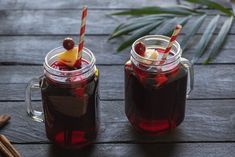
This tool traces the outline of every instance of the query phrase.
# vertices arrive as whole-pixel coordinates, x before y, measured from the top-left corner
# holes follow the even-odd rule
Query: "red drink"
[[[93,142],[96,136],[98,130],[99,124],[98,106],[99,102],[98,95],[99,73],[95,63],[96,59],[92,52],[88,48],[83,48],[82,57],[78,68],[71,66],[74,59],[73,56],[77,54],[77,49],[64,49],[62,46],[49,52],[45,58],[44,67],[44,76],[37,79],[32,79],[29,83],[26,89],[26,96],[25,100],[27,107],[27,113],[34,121],[45,122],[46,134],[48,138],[54,143],[65,148],[80,148]],[[42,112],[34,110],[31,101],[31,88],[41,88],[44,115]],[[69,65],[62,62],[69,62]]]
[[[156,74],[152,74],[141,70],[131,64],[125,64],[125,104],[126,104],[125,108],[126,114],[131,124],[138,130],[144,132],[148,134],[157,134],[161,132],[164,132],[172,128],[174,128],[182,122],[184,118],[185,108],[186,91],[187,85],[187,70],[181,65],[174,69],[171,73],[167,73],[163,76]],[[168,80],[162,84],[160,82],[166,79]]]
[[[44,111],[45,117],[45,122],[47,137],[59,145],[65,147],[80,147],[87,144],[91,143],[96,136],[97,131],[98,127],[98,88],[98,76],[94,74],[86,79],[76,82],[76,78],[77,79],[83,75],[75,76],[68,79],[72,79],[69,84],[63,84],[50,79],[45,77],[41,83],[41,88],[43,104]],[[58,62],[54,62],[51,66],[54,68],[59,69],[63,71],[68,71],[72,69],[62,64],[58,64]],[[82,66],[86,66],[87,63],[83,61]],[[75,82],[72,81],[75,80]]]
[[[186,95],[190,92],[188,91],[187,93],[188,71],[191,73],[190,63],[185,59],[181,58],[181,50],[179,44],[175,43],[172,51],[167,59],[164,63],[158,58],[154,60],[147,58],[148,54],[137,54],[133,48],[131,52],[131,58],[125,65],[125,112],[128,119],[132,126],[138,131],[147,135],[159,135],[175,128],[183,121],[185,114]],[[134,45],[140,41],[146,45],[146,49],[156,50],[161,54],[164,50],[163,46],[165,41],[167,43],[167,37],[161,36],[147,36],[137,40]],[[188,82],[192,85],[192,80]]]

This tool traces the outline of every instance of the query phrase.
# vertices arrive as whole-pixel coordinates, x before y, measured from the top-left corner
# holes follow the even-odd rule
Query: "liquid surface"
[[[78,148],[88,144],[92,142],[96,136],[99,122],[98,117],[98,76],[94,74],[86,80],[81,81],[77,83],[66,85],[55,82],[45,77],[41,82],[41,88],[43,104],[45,119],[46,130],[48,138],[53,141],[57,144],[63,147],[70,148]],[[67,71],[72,69],[57,62],[56,62],[51,66],[54,68]]]
[[[129,61],[125,65],[125,112],[127,117],[134,128],[143,133],[149,135],[157,135],[173,129],[183,121],[185,112],[186,91],[187,85],[187,71],[185,67],[180,64],[180,65],[171,71],[167,73],[152,73],[141,70],[134,65]]]
[[[77,69],[73,67],[70,67],[61,62],[57,61],[56,61],[52,63],[51,67],[55,69],[57,69],[63,71],[72,71]],[[88,65],[88,61],[84,60],[82,60],[81,64],[81,68]]]

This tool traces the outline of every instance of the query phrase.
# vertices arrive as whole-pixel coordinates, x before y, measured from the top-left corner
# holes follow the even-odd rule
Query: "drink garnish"
[[[146,56],[150,59],[157,60],[159,54],[158,54],[157,50],[153,49],[147,49],[146,54],[147,55],[149,56]]]
[[[79,41],[77,53],[78,53],[76,60],[76,61],[73,66],[77,68],[81,68],[82,55],[82,51],[84,46],[84,38],[85,34],[86,22],[87,12],[87,8],[85,5],[82,10],[81,26],[80,29]]]
[[[74,42],[72,38],[65,38],[63,44],[63,45],[66,50],[59,54],[58,59],[58,61],[70,67],[73,67],[77,59],[77,48],[74,47]]]
[[[134,48],[135,52],[141,56],[144,57],[145,55],[146,47],[143,42],[140,42],[136,44]]]
[[[70,50],[73,49],[75,44],[74,43],[73,39],[69,37],[68,37],[66,38],[65,38],[63,42],[63,46],[66,50]]]
[[[167,58],[171,50],[173,45],[177,38],[182,28],[182,26],[178,24],[177,26],[176,24],[176,28],[175,28],[173,33],[168,44],[168,45],[165,50],[161,59],[161,63],[159,64],[163,64]]]
[[[150,65],[151,63],[152,65],[155,60],[156,62],[157,61],[158,55],[159,55],[157,50],[156,49],[148,48],[147,48],[145,52],[145,58],[149,60],[144,60],[144,63]],[[154,60],[154,61],[150,61],[153,60]]]
[[[78,47],[74,47],[75,44],[72,38],[65,38],[63,42],[63,47],[67,50],[59,54],[58,59],[58,61],[64,64],[69,67],[76,69],[81,68],[82,60],[82,52],[84,45],[85,28],[86,24],[87,8],[88,7],[84,6],[82,12],[81,24],[80,33],[80,37]]]
[[[134,47],[135,52],[139,55],[146,58],[146,59],[157,60],[158,56],[158,51],[156,49],[148,48],[147,48],[143,42],[138,42]],[[145,61],[147,65],[148,64],[152,64],[152,61]]]
[[[163,55],[160,62],[160,65],[164,64],[172,48],[172,47],[176,40],[182,28],[182,26],[180,25],[176,25],[176,26],[173,33],[167,46],[163,53]],[[156,77],[155,81],[156,79],[157,86],[159,86],[167,82],[168,80],[167,76],[164,75],[166,74],[160,74]]]

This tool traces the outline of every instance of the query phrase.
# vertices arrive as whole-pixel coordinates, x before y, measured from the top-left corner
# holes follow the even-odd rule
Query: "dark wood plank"
[[[132,1],[112,0],[113,1],[107,0],[102,0],[102,2],[98,0],[85,0],[81,1],[75,0],[66,1],[60,0],[50,0],[52,1],[44,0],[38,0],[34,2],[35,1],[27,0],[22,0],[12,1],[0,0],[1,6],[0,4],[0,9],[25,9],[23,10],[32,9],[77,9],[82,8],[83,5],[87,5],[90,9],[97,8],[103,9],[118,8],[129,8],[146,6],[161,5],[165,5],[176,4],[175,0],[160,1],[150,0],[138,0]]]
[[[195,84],[194,89],[189,99],[214,99],[231,98],[235,98],[235,86],[234,82],[235,74],[235,65],[211,65],[207,66],[201,65],[195,65]],[[24,100],[24,91],[27,83],[31,78],[39,76],[42,74],[42,66],[1,66],[0,69],[1,73],[0,78],[0,101],[13,100]],[[123,99],[124,87],[124,73],[123,66],[99,66],[101,75],[100,80],[100,93],[101,99]],[[40,99],[40,95],[36,95],[34,99]]]
[[[124,101],[100,101],[100,115],[101,125],[98,137],[95,143],[106,142],[125,142],[138,143],[145,142],[149,143],[174,142],[197,142],[208,141],[212,142],[219,141],[235,141],[235,134],[234,130],[235,124],[235,117],[234,113],[235,107],[235,100],[189,100],[187,103],[185,120],[175,131],[170,134],[157,137],[158,138],[148,138],[141,136],[134,131],[128,122],[124,113]],[[0,133],[5,135],[12,141],[16,143],[38,142],[47,143],[49,142],[45,135],[44,124],[32,121],[27,115],[24,102],[0,102],[0,108],[1,106],[0,114],[6,113],[12,116],[10,123],[0,130]],[[41,108],[41,102],[32,102],[36,108]]]
[[[158,156],[165,157],[189,157],[187,156],[194,157],[204,157],[208,156],[213,157],[219,157],[224,156],[229,157],[233,157],[235,152],[235,143],[196,143],[192,144],[186,143],[180,144],[143,144],[139,145],[135,144],[101,144],[92,146],[85,149],[79,150],[63,150],[58,148],[53,145],[42,144],[28,145],[15,145],[17,149],[21,152],[22,156],[27,157],[37,156],[38,157],[50,157],[54,156],[59,157],[75,157],[80,156],[95,157],[99,156],[106,157],[122,157],[127,156],[132,157],[130,156],[141,157],[154,157]]]
[[[37,64],[41,64],[44,62],[44,58],[47,52],[56,47],[61,46],[60,44],[66,36],[0,36],[0,63],[5,63],[12,64],[10,63]],[[97,64],[124,64],[129,57],[130,48],[126,49],[123,53],[116,53],[116,50],[120,43],[122,42],[121,39],[116,41],[108,42],[107,41],[108,36],[87,36],[85,40],[86,40],[86,46],[93,51],[97,59]],[[235,41],[235,35],[229,35],[225,44],[220,54],[212,63],[235,63],[235,57],[234,53],[235,47],[234,43]],[[183,54],[186,58],[191,59],[194,53],[193,54],[194,43],[191,43],[190,50]],[[206,59],[207,55],[206,53],[199,61],[199,63],[204,62],[202,61]],[[191,40],[193,41],[198,40],[202,36],[198,35]],[[72,36],[77,42],[78,38],[77,36]],[[178,40],[181,41],[182,37],[181,35]]]
[[[10,63],[14,62],[15,63],[38,64],[42,64],[44,62],[44,58],[49,51],[54,48],[61,46],[63,39],[67,36],[0,36],[0,62]],[[111,42],[113,43],[107,42],[108,36],[86,36],[85,40],[86,40],[85,46],[93,51],[97,59],[97,64],[121,64],[125,62],[129,56],[128,49],[125,53],[115,54],[118,42]],[[72,36],[77,44],[78,36]],[[122,41],[120,39],[119,43]],[[11,45],[14,43],[14,46]]]
[[[5,21],[0,24],[0,35],[33,35],[31,34],[38,35],[46,35],[50,34],[51,35],[55,34],[59,35],[70,34],[78,34],[80,25],[80,11],[76,10],[72,10],[15,10],[14,11],[10,10],[0,10],[0,21]],[[90,10],[89,15],[87,19],[86,34],[110,34],[119,23],[125,21],[124,17],[112,16],[108,15],[114,12],[114,10]],[[209,22],[212,17],[207,17],[207,18],[198,32],[200,33],[204,32],[205,28]],[[218,24],[217,32],[224,22],[225,17],[221,17],[221,18]],[[230,32],[231,34],[235,34],[235,30],[234,28],[235,26],[234,23]],[[187,32],[188,28],[189,27],[185,27],[182,32],[183,33]],[[194,20],[194,18],[189,21],[190,23]]]

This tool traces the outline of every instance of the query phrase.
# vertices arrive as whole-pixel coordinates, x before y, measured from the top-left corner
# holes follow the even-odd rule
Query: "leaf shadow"
[[[147,157],[156,156],[167,157],[174,156],[175,152],[179,152],[177,150],[177,141],[183,140],[181,138],[182,130],[177,128],[177,129],[170,131],[166,133],[155,136],[147,136],[140,133],[136,131],[133,127],[129,126],[127,130],[134,140],[134,141],[131,142],[137,144],[138,155],[139,154],[141,154],[141,156],[149,156]]]

